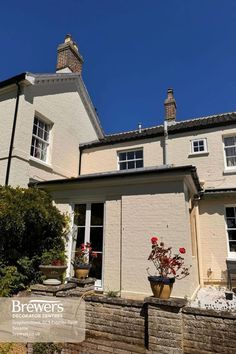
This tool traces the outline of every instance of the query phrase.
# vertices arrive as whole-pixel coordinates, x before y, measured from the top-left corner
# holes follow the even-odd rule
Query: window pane
[[[143,158],[143,150],[138,150],[138,152],[137,150],[135,154],[137,159],[139,158]]]
[[[122,162],[121,164],[120,162],[120,170],[125,170],[127,167],[126,168],[127,164],[126,162]]]
[[[226,137],[228,138],[224,138],[224,142],[225,146],[230,146],[235,145],[235,138],[233,137]]]
[[[91,206],[91,225],[101,225],[102,227],[103,223],[104,207],[104,204],[102,203],[93,203]]]
[[[82,245],[80,244],[84,243],[85,229],[85,227],[78,227],[77,237],[76,244],[76,249],[77,249]]]
[[[229,240],[231,240],[236,241],[236,230],[228,230],[228,234]]]
[[[119,161],[127,160],[126,159],[126,153],[119,153]]]
[[[226,158],[227,164],[228,167],[236,166],[236,158],[234,157],[228,157]]]
[[[135,162],[134,161],[130,161],[129,163],[128,161],[128,169],[132,169],[135,168]]]
[[[103,247],[103,227],[91,227],[90,232],[90,239],[92,250],[96,252],[97,251],[102,251]]]
[[[127,160],[135,159],[134,158],[134,151],[130,152],[127,152]]]
[[[236,148],[232,147],[228,148],[225,149],[226,153],[227,158],[228,157],[232,156],[236,156]]]
[[[75,204],[74,215],[74,221],[75,225],[80,226],[85,226],[85,222],[86,208],[86,204],[77,204],[76,206]]]
[[[89,276],[98,279],[102,279],[102,253],[98,253],[96,258],[93,259],[92,268],[90,270]]]
[[[226,216],[229,217],[234,217],[235,215],[235,208],[231,207],[227,207],[226,210]]]
[[[142,168],[143,166],[143,160],[140,160],[136,161],[136,168]]]
[[[236,252],[236,241],[231,241],[229,244],[230,248],[230,252]]]
[[[235,220],[236,222],[235,218],[227,218],[227,227],[230,228],[236,228],[236,225]]]

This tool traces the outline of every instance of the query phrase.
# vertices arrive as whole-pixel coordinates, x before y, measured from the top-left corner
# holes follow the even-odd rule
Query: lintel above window
[[[143,149],[136,149],[138,150],[134,150],[120,151],[118,153],[118,169],[120,170],[135,169],[142,168],[144,164],[143,163]]]

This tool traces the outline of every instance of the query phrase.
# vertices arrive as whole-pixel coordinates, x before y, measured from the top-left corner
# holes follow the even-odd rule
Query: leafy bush
[[[62,265],[66,264],[66,256],[64,250],[63,251],[59,249],[55,248],[53,249],[48,250],[42,253],[41,262],[43,265]]]
[[[60,344],[50,343],[37,343],[33,344],[33,354],[60,354],[62,351],[62,347]]]
[[[29,284],[36,282],[40,279],[40,273],[38,269],[43,252],[55,248],[59,254],[64,252],[64,243],[67,231],[68,218],[64,215],[53,205],[51,197],[45,192],[35,188],[25,189],[21,188],[3,187],[0,186],[0,282],[0,296],[8,296],[22,289]]]

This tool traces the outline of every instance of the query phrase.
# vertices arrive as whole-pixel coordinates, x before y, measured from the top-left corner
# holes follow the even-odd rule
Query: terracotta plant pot
[[[88,277],[91,266],[90,264],[82,264],[80,265],[75,268],[75,277],[78,279],[84,279]]]
[[[169,299],[172,291],[173,285],[174,281],[175,283],[175,278],[163,278],[159,276],[149,276],[148,279],[150,283],[151,287],[154,297],[162,299]]]
[[[46,285],[60,285],[61,283],[61,279],[63,274],[67,268],[67,266],[65,265],[61,266],[53,265],[40,265],[39,268],[46,277],[46,279],[43,283]]]

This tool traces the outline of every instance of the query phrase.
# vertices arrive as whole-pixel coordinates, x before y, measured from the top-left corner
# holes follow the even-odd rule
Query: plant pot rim
[[[44,268],[49,269],[49,268],[52,269],[66,269],[67,267],[67,265],[44,265],[43,264],[39,265],[39,268],[42,269]]]
[[[169,284],[173,284],[175,281],[175,277],[167,278],[160,276],[148,276],[149,283],[150,282],[158,283]]]
[[[76,265],[75,264],[74,269],[90,269],[91,268],[91,264],[87,264],[81,263]]]

